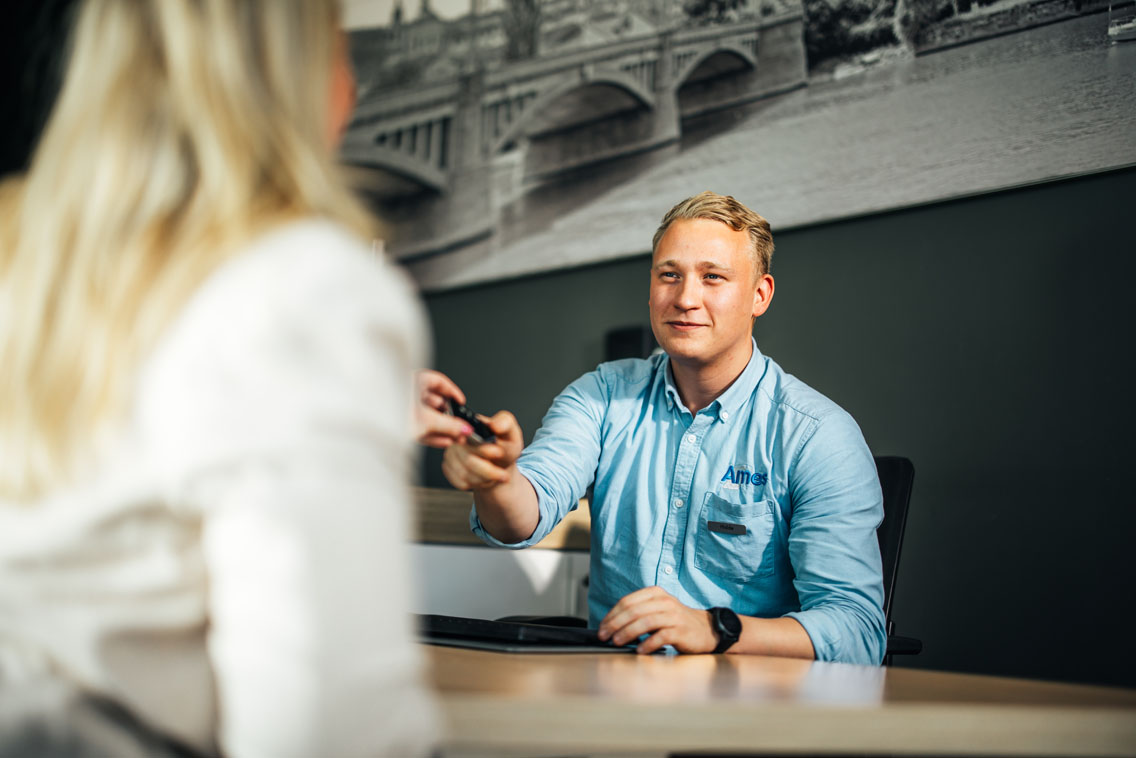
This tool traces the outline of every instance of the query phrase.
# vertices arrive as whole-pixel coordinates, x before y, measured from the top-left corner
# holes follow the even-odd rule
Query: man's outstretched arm
[[[511,544],[527,540],[535,531],[541,519],[537,495],[531,483],[517,470],[516,461],[523,448],[523,435],[516,418],[507,411],[501,411],[487,421],[497,440],[491,443],[473,444],[467,439],[446,449],[442,469],[448,481],[458,490],[473,490],[477,516],[483,527],[491,536],[504,543]]]
[[[495,443],[477,445],[461,444],[449,446],[443,461],[443,472],[454,487],[475,492],[475,506],[471,518],[471,528],[489,543],[512,548],[524,547],[539,541],[576,505],[595,475],[601,448],[601,424],[607,402],[602,367],[579,378],[562,391],[553,402],[531,444],[525,449],[521,430],[515,416],[503,410],[487,420],[496,437]]]

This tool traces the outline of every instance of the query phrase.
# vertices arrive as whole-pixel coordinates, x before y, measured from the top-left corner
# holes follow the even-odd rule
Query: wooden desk
[[[754,656],[639,656],[619,654],[521,655],[425,646],[449,731],[444,756],[662,755],[684,751],[737,755],[840,754],[1098,756],[1136,755],[1136,690],[1070,685],[981,676],[820,663]]]

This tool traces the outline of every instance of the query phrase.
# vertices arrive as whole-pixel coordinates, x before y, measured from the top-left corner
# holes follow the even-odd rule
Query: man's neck
[[[671,368],[676,388],[685,407],[695,414],[709,405],[729,388],[745,370],[753,354],[752,342],[746,344],[745,349],[734,350],[715,363],[709,364],[701,364],[682,362],[671,359]]]

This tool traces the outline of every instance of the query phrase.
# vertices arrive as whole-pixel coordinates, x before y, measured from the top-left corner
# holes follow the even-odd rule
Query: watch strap
[[[722,607],[710,608],[711,621],[719,639],[718,643],[712,653],[717,654],[723,653],[738,641],[740,634],[728,625],[728,621],[732,621],[734,626],[739,629],[741,625],[740,620],[731,609]]]

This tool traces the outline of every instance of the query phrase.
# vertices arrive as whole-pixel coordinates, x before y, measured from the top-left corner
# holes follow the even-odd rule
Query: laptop
[[[436,614],[415,614],[420,640],[428,644],[510,652],[552,653],[634,652],[635,646],[617,646],[599,639],[596,630],[574,627],[553,626],[542,624],[487,620]]]

